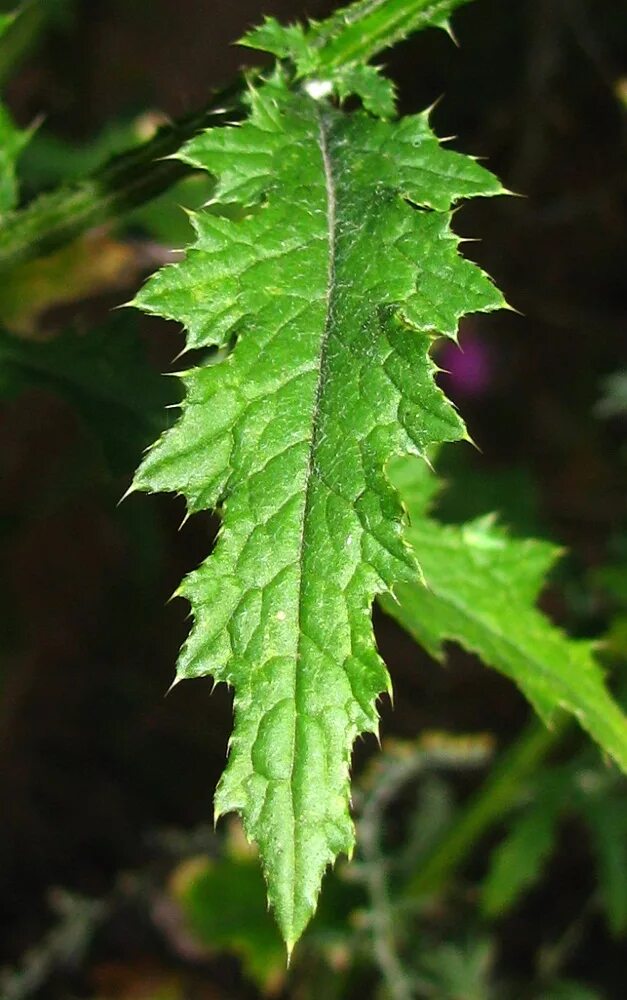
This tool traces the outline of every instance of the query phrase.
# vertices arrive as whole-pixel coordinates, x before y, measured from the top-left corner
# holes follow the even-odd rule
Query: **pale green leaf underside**
[[[594,644],[570,639],[534,606],[546,575],[558,553],[554,547],[541,541],[513,539],[489,517],[461,526],[444,526],[424,514],[428,499],[423,464],[409,459],[397,462],[392,477],[405,501],[411,523],[405,534],[419,561],[424,580],[395,587],[397,602],[384,597],[384,608],[435,656],[441,656],[444,641],[455,641],[515,681],[547,725],[560,708],[574,715],[580,724],[620,766],[627,772],[627,719],[606,688],[602,671],[594,657]]]
[[[323,871],[339,852],[352,851],[354,834],[349,812],[349,761],[356,735],[377,729],[376,699],[390,684],[373,639],[370,611],[373,598],[416,571],[401,533],[401,508],[384,470],[393,454],[423,453],[433,442],[463,437],[463,425],[434,384],[428,352],[433,334],[454,335],[463,312],[500,308],[503,299],[482,272],[457,254],[457,240],[449,230],[450,205],[461,196],[500,193],[499,183],[473,160],[442,150],[422,115],[389,125],[361,113],[347,115],[304,94],[292,94],[277,80],[251,92],[251,120],[244,126],[207,131],[186,147],[185,159],[219,177],[216,202],[253,206],[238,223],[206,210],[193,217],[198,237],[185,262],[160,271],[137,297],[140,308],[184,322],[192,348],[238,341],[228,359],[187,372],[181,420],[148,453],[136,477],[136,488],[185,494],[190,512],[222,505],[222,527],[214,554],[182,583],[181,593],[191,601],[195,625],[179,661],[179,677],[210,675],[235,687],[235,726],[226,770],[216,794],[216,812],[240,811],[248,835],[259,843],[272,905],[290,948],[313,913]]]

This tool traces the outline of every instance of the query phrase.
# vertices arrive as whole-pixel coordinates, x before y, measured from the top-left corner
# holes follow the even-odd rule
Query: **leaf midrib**
[[[306,471],[305,499],[300,529],[297,640],[294,677],[294,726],[290,780],[294,834],[294,857],[293,868],[295,873],[299,857],[298,840],[299,825],[296,821],[296,807],[299,794],[294,784],[294,776],[298,745],[302,740],[302,729],[304,714],[301,709],[302,691],[302,669],[301,642],[303,634],[302,620],[303,608],[303,588],[305,573],[305,555],[306,537],[311,505],[315,463],[314,459],[318,445],[321,404],[328,375],[327,350],[332,331],[332,305],[336,281],[336,261],[337,239],[336,233],[337,211],[337,196],[324,113],[319,106],[315,109],[318,125],[318,141],[322,162],[327,200],[328,262],[325,316],[325,323],[320,345],[318,378],[311,415],[312,432]],[[292,895],[291,923],[293,928],[296,905],[295,888],[299,881],[295,877]],[[287,945],[290,950],[292,945],[288,939]]]

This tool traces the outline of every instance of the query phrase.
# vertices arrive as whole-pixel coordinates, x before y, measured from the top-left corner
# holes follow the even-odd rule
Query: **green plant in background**
[[[17,200],[17,185],[16,170],[18,158],[28,140],[29,133],[16,128],[7,110],[0,103],[0,222],[8,211],[15,207]],[[14,20],[13,16],[0,14],[0,40],[4,36],[12,25]]]
[[[298,995],[315,997],[322,977],[331,996],[343,996],[355,969],[362,965],[377,968],[392,997],[411,997],[418,983],[455,977],[455,960],[445,973],[450,963],[421,947],[411,949],[412,928],[421,907],[408,908],[399,891],[450,821],[454,806],[444,777],[453,772],[471,772],[486,764],[491,754],[491,740],[482,737],[462,738],[433,733],[424,735],[417,743],[390,742],[355,786],[353,800],[358,835],[355,860],[334,872],[321,898],[321,906],[308,929],[291,972],[291,985]],[[171,891],[181,908],[190,931],[206,947],[226,949],[239,955],[249,976],[270,994],[283,986],[286,973],[283,947],[279,933],[267,920],[264,903],[264,887],[255,851],[247,844],[240,829],[234,824],[228,832],[223,857],[212,860],[196,858],[180,866],[171,882]],[[417,786],[418,792],[403,851],[394,857],[389,853],[386,841],[387,812],[398,796]],[[433,987],[438,996],[455,996],[455,987]],[[487,982],[492,969],[490,961],[482,967],[481,982]],[[312,963],[319,963],[316,981],[309,986]],[[468,976],[468,963],[457,961]]]
[[[567,998],[597,998],[601,995],[587,986],[564,979],[561,970],[590,918],[602,907],[614,934],[625,933],[625,849],[627,826],[621,783],[586,750],[578,751],[563,765],[545,766],[536,729],[530,729],[510,755],[496,762],[495,773],[502,775],[500,784],[490,776],[467,807],[459,809],[450,781],[452,775],[482,770],[491,759],[491,740],[426,734],[416,743],[390,743],[355,785],[354,800],[358,837],[355,861],[337,866],[323,894],[320,909],[306,932],[288,980],[294,996],[315,999],[322,983],[332,998],[352,995],[356,975],[363,967],[380,975],[383,996],[401,1000],[416,996],[449,1000],[492,997]],[[200,945],[238,954],[248,975],[268,995],[281,990],[286,982],[279,935],[271,932],[264,911],[264,888],[255,856],[237,828],[230,827],[222,857],[209,860],[196,856],[178,866],[169,889],[183,912],[188,929]],[[599,891],[558,940],[547,944],[535,958],[536,977],[522,986],[496,972],[494,927],[538,877],[555,840],[558,819],[572,823],[581,816],[590,828],[592,849],[597,862]],[[506,820],[506,833],[480,882],[465,879],[456,895],[450,878],[484,834],[490,834]],[[400,796],[410,799],[402,850],[391,850],[386,812]],[[480,922],[465,912],[464,899],[467,892],[480,895]],[[430,883],[415,893],[416,874],[428,873]],[[450,928],[443,936],[438,921]],[[454,850],[464,840],[464,850]]]
[[[406,459],[390,471],[408,510],[410,524],[405,534],[420,563],[423,579],[396,587],[394,598],[385,597],[384,606],[435,658],[441,657],[444,642],[452,639],[516,681],[540,717],[550,726],[557,706],[573,714],[584,728],[625,768],[624,745],[624,713],[604,688],[602,668],[594,659],[595,643],[570,641],[534,607],[546,576],[560,552],[553,546],[539,541],[513,539],[488,516],[463,525],[440,525],[426,514],[436,483],[424,466]]]
[[[348,770],[355,738],[378,729],[376,700],[392,686],[374,643],[370,613],[374,598],[436,659],[452,639],[513,680],[551,730],[531,727],[460,815],[436,770],[485,759],[486,749],[418,746],[383,756],[379,778],[356,788],[357,864],[332,876],[302,949],[323,957],[327,967],[372,953],[391,996],[496,997],[491,943],[481,928],[452,943],[440,940],[408,957],[407,939],[426,901],[442,893],[479,838],[511,812],[515,817],[479,891],[486,920],[506,912],[541,873],[562,816],[582,816],[594,848],[605,912],[616,935],[627,927],[625,832],[627,825],[619,774],[581,751],[559,766],[543,764],[571,714],[623,771],[627,770],[627,721],[607,689],[593,643],[568,638],[534,607],[558,551],[548,543],[513,538],[492,516],[445,526],[430,511],[439,483],[431,468],[443,443],[468,439],[462,420],[436,385],[431,350],[437,337],[455,338],[462,315],[504,308],[502,296],[482,271],[462,256],[451,226],[452,209],[461,199],[504,194],[501,184],[473,158],[450,152],[434,137],[427,114],[397,117],[394,87],[369,60],[416,29],[448,26],[448,17],[464,0],[361,0],[322,23],[284,27],[269,18],[243,42],[277,57],[273,70],[238,80],[199,115],[165,129],[108,163],[17,210],[16,162],[29,134],[18,131],[0,106],[0,319],[13,333],[0,332],[0,396],[13,396],[26,385],[45,385],[71,402],[115,471],[128,471],[140,449],[169,425],[163,407],[177,398],[171,380],[157,379],[147,367],[131,325],[123,322],[83,337],[69,331],[48,344],[29,340],[63,272],[73,275],[69,295],[79,298],[85,284],[76,276],[86,230],[104,220],[130,219],[155,235],[168,228],[181,181],[197,209],[190,215],[196,238],[183,259],[158,271],[134,298],[138,308],[185,324],[188,349],[202,350],[198,364],[180,376],[185,392],[179,420],[148,450],[130,489],[184,495],[189,513],[216,509],[223,520],[215,550],[177,591],[191,602],[195,623],[179,660],[177,679],[210,675],[235,688],[235,723],[227,766],[216,795],[216,815],[236,810],[260,853],[270,901],[289,953],[315,912],[322,876],[338,855],[355,850]],[[178,896],[191,926],[208,943],[236,951],[253,977],[266,988],[281,979],[282,945],[266,918],[257,859],[240,848],[184,884]],[[381,842],[385,806],[404,784],[420,776],[423,795],[397,868]],[[556,996],[575,996],[554,972],[544,977]],[[232,908],[222,907],[231,886]]]

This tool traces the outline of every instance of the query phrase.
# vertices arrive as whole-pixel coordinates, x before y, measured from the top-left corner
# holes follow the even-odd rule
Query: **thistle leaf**
[[[455,641],[516,682],[545,723],[550,724],[557,710],[571,713],[606,753],[627,772],[627,719],[607,689],[591,642],[571,640],[534,607],[546,576],[560,552],[547,542],[514,539],[489,516],[460,526],[442,525],[427,515],[426,510],[432,490],[424,464],[408,459],[397,462],[391,475],[406,504],[411,522],[405,535],[419,562],[423,578],[394,588],[396,600],[384,597],[383,608],[401,623],[434,657],[441,658],[445,641]]]
[[[322,875],[339,852],[352,853],[354,833],[349,811],[349,761],[356,735],[377,730],[376,699],[390,687],[387,672],[376,651],[370,617],[373,597],[416,573],[414,559],[402,537],[402,510],[384,469],[395,453],[423,454],[435,442],[464,437],[463,424],[434,383],[429,351],[434,334],[455,335],[461,314],[501,307],[503,298],[480,270],[457,254],[458,241],[449,228],[451,205],[463,196],[500,194],[500,183],[474,160],[442,149],[423,114],[390,125],[361,112],[346,114],[306,91],[293,92],[279,75],[250,93],[251,117],[243,126],[206,131],[186,147],[182,158],[218,177],[216,203],[244,208],[240,221],[221,217],[209,208],[193,217],[198,240],[184,261],[155,274],[136,299],[138,307],[186,324],[189,348],[204,348],[236,341],[233,352],[219,364],[207,363],[184,374],[186,397],[179,422],[148,452],[134,482],[137,489],[183,493],[191,512],[221,506],[223,523],[214,554],[180,587],[193,609],[195,625],[177,666],[179,678],[210,675],[235,687],[235,725],[227,767],[216,794],[216,813],[241,812],[247,834],[259,844],[271,904],[290,949],[314,912]]]
[[[291,61],[301,76],[306,77],[329,73],[332,80],[335,73],[341,73],[348,67],[361,66],[376,55],[382,48],[392,46],[415,32],[429,28],[438,28],[450,32],[449,19],[454,10],[470,0],[359,0],[338,11],[322,22],[310,21],[308,27],[297,24],[284,26],[273,17],[267,17],[262,24],[245,35],[240,44],[272,53],[278,58]]]

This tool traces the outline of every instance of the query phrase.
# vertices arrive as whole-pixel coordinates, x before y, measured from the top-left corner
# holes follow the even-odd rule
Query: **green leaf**
[[[533,803],[527,806],[512,823],[505,838],[492,854],[488,874],[482,885],[481,896],[481,906],[484,913],[489,916],[499,915],[511,908],[525,891],[539,879],[546,861],[554,846],[558,820],[572,788],[572,769],[564,768],[543,774],[535,783],[535,795]]]
[[[348,68],[338,74],[335,87],[338,97],[342,100],[353,94],[359,95],[365,109],[378,117],[389,118],[394,116],[396,108],[396,98],[394,86],[391,81],[385,78],[377,67],[366,65],[362,65]]]
[[[435,28],[450,31],[449,19],[454,10],[470,0],[362,0],[340,10],[320,25],[313,25],[314,43],[323,50],[321,65],[328,69],[361,63],[370,59],[383,47],[396,44],[415,32],[429,28]]]
[[[201,129],[226,121],[239,120],[242,92],[241,79],[237,78],[230,87],[213,95],[207,107],[159,130],[153,138],[109,161],[80,182],[61,185],[56,190],[43,193],[21,209],[8,215],[0,230],[0,272],[9,272],[18,264],[54,251],[88,230],[124,216],[129,210],[145,203],[167,190],[190,170],[180,162],[175,162],[172,157],[182,144]],[[326,45],[334,59],[325,70],[323,78],[334,87],[335,81],[348,66],[359,66],[366,58],[379,53],[408,31],[406,14],[411,13],[414,26],[428,25],[432,4],[421,0],[394,0],[395,19],[381,22],[381,14],[392,7],[389,0],[371,0],[351,6],[331,19],[315,26],[321,52],[315,54],[326,67]],[[8,58],[0,51],[0,85],[24,47],[16,44]],[[71,6],[76,0],[45,0],[45,20],[49,20],[49,12]],[[350,29],[350,47],[342,54],[342,34]],[[24,7],[25,12],[43,11],[43,4]],[[355,46],[355,35],[364,44]],[[450,0],[449,9],[457,5]]]
[[[290,949],[314,911],[322,874],[339,852],[352,853],[354,833],[349,813],[349,765],[352,744],[359,733],[377,731],[376,700],[390,683],[374,644],[370,615],[373,598],[416,570],[401,535],[401,507],[384,471],[390,456],[407,451],[423,454],[433,442],[464,437],[463,424],[434,384],[429,349],[434,334],[454,335],[463,312],[500,308],[503,299],[481,271],[459,256],[449,225],[451,205],[462,196],[499,194],[500,184],[473,160],[442,149],[422,114],[390,125],[361,112],[348,115],[306,92],[290,92],[279,76],[250,93],[251,119],[245,126],[207,131],[185,148],[184,160],[219,177],[215,202],[249,207],[240,222],[205,211],[193,216],[198,240],[183,263],[167,267],[150,280],[136,300],[142,309],[185,323],[190,348],[238,342],[222,364],[201,366],[185,374],[186,398],[179,423],[148,454],[135,479],[136,489],[182,493],[191,512],[222,505],[223,525],[214,555],[185,581],[180,591],[192,604],[195,626],[179,660],[178,678],[210,675],[235,687],[235,726],[227,768],[216,794],[216,815],[235,809],[243,815],[247,835],[260,845],[271,903]]]
[[[6,109],[0,104],[0,223],[3,215],[16,205],[18,191],[16,173],[16,164],[20,154],[28,139],[28,133],[19,131],[14,125]]]
[[[591,642],[571,640],[534,607],[545,578],[559,553],[554,546],[534,540],[515,540],[489,516],[460,526],[442,526],[424,512],[433,489],[423,463],[408,459],[397,463],[392,476],[407,505],[411,524],[405,535],[419,562],[424,583],[417,578],[412,584],[401,584],[395,590],[397,601],[385,597],[383,605],[435,658],[443,655],[443,643],[452,639],[516,682],[546,724],[550,724],[557,710],[569,711],[621,768],[627,772],[627,719],[608,691]]]
[[[473,938],[463,942],[440,944],[425,950],[423,954],[419,954],[417,963],[420,980],[428,984],[428,992],[424,990],[423,995],[436,997],[440,1000],[457,1000],[462,997],[466,1000],[493,1000],[496,996],[493,985],[494,973],[495,949],[492,941],[488,938]]]
[[[256,851],[245,843],[239,825],[236,821],[228,829],[223,852],[216,858],[193,858],[183,863],[170,881],[175,897],[183,911],[189,928],[200,943],[215,951],[227,951],[239,956],[246,975],[254,981],[264,994],[275,994],[284,983],[286,976],[285,949],[276,925],[268,912],[263,874]],[[360,884],[334,875],[326,883],[316,915],[307,931],[307,954],[331,955],[339,949],[345,952],[350,948],[357,912],[362,912],[368,901]]]
[[[383,48],[394,45],[414,32],[428,28],[438,28],[450,31],[449,18],[453,11],[469,0],[359,0],[320,23],[312,21],[307,28],[300,25],[283,26],[275,18],[269,17],[258,27],[247,33],[241,41],[243,45],[269,52],[281,59],[290,60],[302,77],[323,75],[334,81],[337,70],[341,73],[349,67],[360,66],[369,60]]]
[[[270,991],[280,985],[285,973],[284,951],[281,939],[267,912],[263,876],[258,859],[253,855],[233,855],[207,862],[182,885],[178,895],[190,928],[200,941],[213,950],[231,951],[240,957],[246,974],[264,990]]]
[[[582,797],[582,808],[591,833],[593,851],[596,859],[598,883],[609,926],[613,934],[617,936],[624,935],[627,931],[627,804],[622,787],[619,796],[604,794]]]
[[[315,65],[316,55],[311,46],[306,28],[300,24],[283,25],[275,17],[266,17],[261,25],[257,26],[245,34],[239,43],[244,46],[272,54],[279,59],[291,60],[298,69],[307,73]]]
[[[28,141],[30,133],[26,131],[21,131],[16,128],[7,110],[0,103],[0,225],[4,214],[14,207],[17,202],[17,191],[16,164],[22,150]],[[0,15],[0,39],[5,34],[12,24],[14,19],[13,15]]]
[[[291,62],[299,78],[309,78],[312,86],[336,95],[342,100],[351,95],[358,95],[367,111],[384,118],[392,117],[396,106],[395,91],[392,82],[385,78],[378,67],[367,65],[367,61],[385,47],[393,45],[415,31],[429,27],[449,29],[448,18],[453,10],[469,0],[360,0],[320,23],[311,20],[307,29],[299,23],[285,26],[272,17],[267,17],[262,24],[245,35],[240,44],[274,54],[277,58]]]

